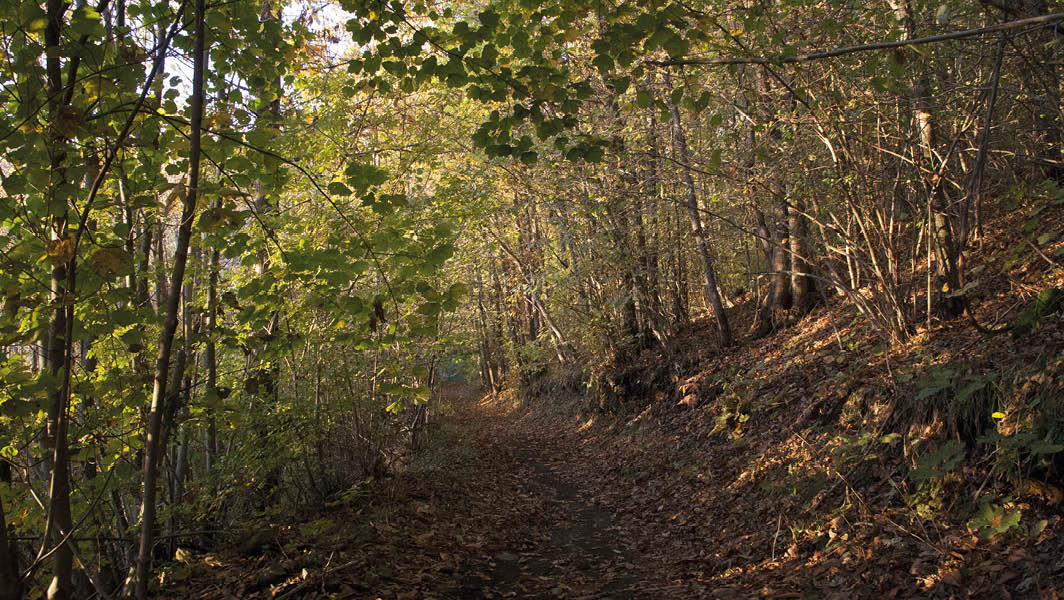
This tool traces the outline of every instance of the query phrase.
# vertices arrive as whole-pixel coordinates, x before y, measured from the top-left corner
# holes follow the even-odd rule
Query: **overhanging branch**
[[[722,58],[698,58],[656,61],[646,61],[646,64],[661,66],[676,66],[691,65],[718,66],[748,64],[759,64],[772,65],[807,62],[843,56],[851,54],[925,44],[972,37],[1037,25],[1044,25],[1064,20],[1064,13],[1055,13],[1036,17],[1016,20],[985,27],[929,36],[920,38],[891,41],[885,41],[800,54],[790,56],[768,57],[761,56]]]

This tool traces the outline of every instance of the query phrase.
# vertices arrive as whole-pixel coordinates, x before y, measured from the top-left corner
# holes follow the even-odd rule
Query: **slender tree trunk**
[[[188,415],[192,384],[192,369],[188,363],[195,364],[191,340],[196,333],[191,314],[191,308],[194,284],[187,277],[182,289],[182,307],[181,311],[182,345],[176,365],[173,382],[181,381],[181,387],[171,395],[171,400],[174,404],[168,411],[168,416],[164,421],[164,427],[167,431],[175,430],[178,440],[173,462],[173,471],[171,475],[171,505],[178,505],[185,494],[185,482],[188,474],[189,460],[189,429],[185,424],[178,425],[178,415]],[[168,519],[167,528],[170,533],[175,533],[179,527],[176,513],[172,512]],[[178,539],[171,537],[168,556],[172,557],[176,551]],[[191,247],[194,264],[200,263],[200,252],[198,247]]]
[[[20,600],[22,596],[22,583],[19,575],[18,556],[17,550],[13,540],[8,539],[8,526],[2,500],[2,494],[0,494],[0,600]],[[7,461],[0,459],[0,485],[9,486],[11,482],[11,466]]]
[[[477,279],[477,301],[479,325],[482,375],[483,384],[489,387],[494,394],[500,390],[500,383],[496,366],[498,359],[495,355],[496,343],[493,337],[493,329],[489,321],[484,303],[484,284],[478,272]]]
[[[49,551],[54,545],[59,545],[54,554],[53,579],[47,591],[48,600],[67,600],[72,594],[73,551],[63,538],[70,533],[72,523],[69,493],[69,467],[67,443],[68,413],[66,385],[54,385],[49,393],[45,438],[45,445],[51,452],[50,465],[49,503],[41,552]],[[68,289],[68,264],[74,264],[73,257],[67,257],[61,248],[69,243],[67,199],[63,190],[65,182],[66,141],[55,135],[52,139],[51,171],[54,183],[49,190],[52,215],[51,239],[57,250],[51,274],[51,295],[52,309],[44,352],[44,366],[52,376],[58,378],[65,368],[68,373],[71,340],[68,335],[72,289]],[[49,119],[57,123],[64,106],[64,89],[59,55],[49,53],[45,61],[49,93]],[[48,0],[44,37],[47,47],[59,47],[61,40],[61,26],[67,6],[60,0]]]
[[[636,268],[636,262],[622,265],[622,290],[627,295],[621,309],[621,327],[622,335],[634,341],[640,337],[635,299],[638,295],[635,286],[635,276],[633,272]],[[624,228],[616,208],[611,201],[606,201],[605,206],[607,227],[615,252],[621,255],[632,256],[631,247],[626,237]],[[585,195],[584,197],[588,204],[589,214],[591,214],[591,200]]]
[[[647,310],[651,318],[653,333],[662,341],[667,333],[662,326],[663,308],[662,294],[659,288],[660,282],[659,248],[655,240],[648,239],[647,231],[652,229],[656,220],[660,220],[660,146],[657,133],[658,126],[654,110],[648,110],[646,132],[650,154],[647,158],[644,198],[639,204],[638,221],[638,237],[644,264],[643,276],[646,300],[648,305]],[[647,219],[645,215],[657,215],[658,219]]]
[[[808,260],[808,222],[804,215],[805,205],[802,199],[796,198],[795,207],[790,210],[788,226],[790,233],[789,239],[790,243],[789,254],[790,261],[792,305],[799,318],[809,313],[811,309],[814,289],[813,280],[810,276],[811,264]]]
[[[950,214],[941,183],[933,179],[926,182],[928,211],[930,212],[931,239],[935,240],[937,271],[950,295],[945,295],[941,298],[940,309],[948,317],[958,316],[963,309],[962,299],[953,295],[962,289],[961,260],[968,239],[959,237],[959,223],[967,221],[967,215]],[[911,68],[917,72],[910,98],[917,142],[919,146],[913,154],[914,161],[921,162],[928,173],[938,173],[935,152],[937,142],[936,129],[937,124],[932,111],[932,84],[929,70],[922,65],[916,64]],[[916,17],[910,0],[887,0],[897,20],[902,26],[908,39],[918,37]],[[908,55],[915,58],[916,53],[909,50]],[[901,331],[894,335],[904,335]]]
[[[789,227],[791,216],[791,210],[787,202],[785,192],[779,188],[776,192],[778,203],[778,211],[775,220],[775,233],[774,237],[772,270],[773,304],[770,309],[774,311],[779,310],[783,311],[788,310],[793,306],[793,299],[791,295],[791,277],[790,266],[791,262],[789,254],[791,235]]]
[[[1022,48],[1028,53],[1029,68],[1024,69],[1021,84],[1031,98],[1035,99],[1032,109],[1036,168],[1041,176],[1054,178],[1059,183],[1064,183],[1064,170],[1061,115],[1061,96],[1059,70],[1062,46],[1064,39],[1059,24],[1054,27],[1047,27],[1029,33],[1030,38]],[[1051,12],[1048,0],[1019,0],[1018,4],[1023,17],[1041,16]]]
[[[716,324],[721,347],[731,346],[733,341],[730,328],[717,285],[715,267],[708,249],[698,205],[696,190],[691,170],[690,161],[685,134],[678,109],[669,95],[667,101],[673,125],[673,135],[680,162],[683,182],[686,189],[686,207],[695,244],[704,272],[706,298],[711,307]],[[667,76],[665,86],[671,90],[671,82]]]
[[[208,399],[207,418],[206,468],[209,473],[216,463],[218,450],[217,431],[214,405],[218,403],[220,399],[218,395],[216,344],[218,301],[217,289],[218,283],[218,272],[220,261],[220,252],[216,249],[211,249],[208,267],[207,332],[204,354],[204,360],[207,372],[206,393]],[[216,200],[215,207],[220,204]]]
[[[672,292],[675,317],[678,324],[685,327],[690,321],[689,290],[686,262],[683,226],[677,205],[670,213],[670,229],[674,236],[673,250],[672,254],[673,272]]]
[[[134,272],[135,282],[134,303],[139,309],[150,305],[149,279],[150,265],[150,257],[153,245],[154,226],[145,219],[141,226],[141,236],[138,248],[138,258]]]
[[[495,339],[498,345],[499,367],[500,376],[508,371],[508,366],[504,349],[505,328],[504,305],[503,290],[499,275],[498,263],[501,262],[497,259],[490,260],[490,267],[492,278],[494,305],[493,324],[495,331]]]
[[[548,310],[534,290],[534,282],[531,276],[526,270],[526,266],[521,263],[517,254],[496,234],[495,238],[499,243],[500,247],[508,254],[515,264],[526,284],[528,298],[532,306],[539,314],[547,328],[553,341],[558,359],[563,364],[568,364],[572,357],[571,349],[561,330],[557,327]]]
[[[188,189],[184,200],[175,253],[164,322],[159,341],[159,351],[156,363],[151,404],[149,413],[145,455],[143,469],[144,473],[140,544],[137,558],[135,592],[137,600],[147,600],[153,550],[159,458],[161,452],[160,439],[173,342],[178,322],[178,313],[199,188],[202,128],[204,100],[205,46],[205,0],[195,0],[194,19],[195,35],[193,57],[194,61],[192,91],[190,99],[191,123],[189,158]]]

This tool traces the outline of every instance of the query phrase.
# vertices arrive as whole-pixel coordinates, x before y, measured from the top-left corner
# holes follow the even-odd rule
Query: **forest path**
[[[673,583],[667,567],[649,557],[658,550],[640,529],[620,525],[628,496],[622,488],[610,485],[604,456],[590,450],[575,419],[548,419],[509,407],[499,401],[479,398],[468,388],[451,389],[449,414],[436,420],[427,431],[425,448],[403,472],[372,483],[345,505],[322,509],[310,508],[293,523],[272,522],[267,535],[251,534],[257,544],[193,559],[191,565],[164,570],[163,577],[171,582],[158,597],[176,599],[368,599],[393,600],[560,599],[585,600],[694,597]]]
[[[478,456],[477,476],[466,481],[484,493],[493,507],[523,507],[516,515],[508,510],[502,515],[506,536],[496,540],[508,546],[495,552],[470,558],[471,574],[457,592],[461,598],[622,598],[659,596],[668,586],[661,575],[653,573],[639,558],[635,539],[617,526],[617,507],[597,492],[593,468],[584,458],[579,438],[489,401],[469,402],[460,411],[463,426],[475,432]]]

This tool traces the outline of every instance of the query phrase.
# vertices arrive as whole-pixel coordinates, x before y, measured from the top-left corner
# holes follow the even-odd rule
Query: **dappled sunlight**
[[[0,600],[110,598],[186,600],[746,598],[1061,598],[1064,574],[1064,126],[1059,2],[659,2],[225,0],[85,2],[0,1],[0,429]]]

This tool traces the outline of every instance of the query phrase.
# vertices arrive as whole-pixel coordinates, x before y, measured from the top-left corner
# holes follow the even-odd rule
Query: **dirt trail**
[[[666,582],[651,582],[655,578],[634,550],[635,542],[618,529],[616,510],[596,494],[581,458],[577,440],[513,414],[507,414],[491,404],[479,403],[467,407],[476,422],[481,463],[475,471],[484,475],[508,473],[507,484],[497,487],[499,505],[521,504],[529,509],[509,533],[511,547],[489,555],[486,572],[472,576],[458,592],[462,598],[633,598],[664,591]],[[474,485],[492,485],[484,482],[469,481]]]
[[[617,525],[627,499],[594,465],[573,427],[555,427],[492,402],[483,402],[467,392],[453,400],[453,415],[437,421],[430,432],[428,447],[407,470],[375,483],[360,498],[344,506],[309,511],[293,522],[272,522],[253,552],[234,548],[163,569],[167,584],[159,597],[185,600],[309,598],[388,600],[564,599],[581,600],[694,597],[675,588],[662,565],[649,559],[648,540]]]

